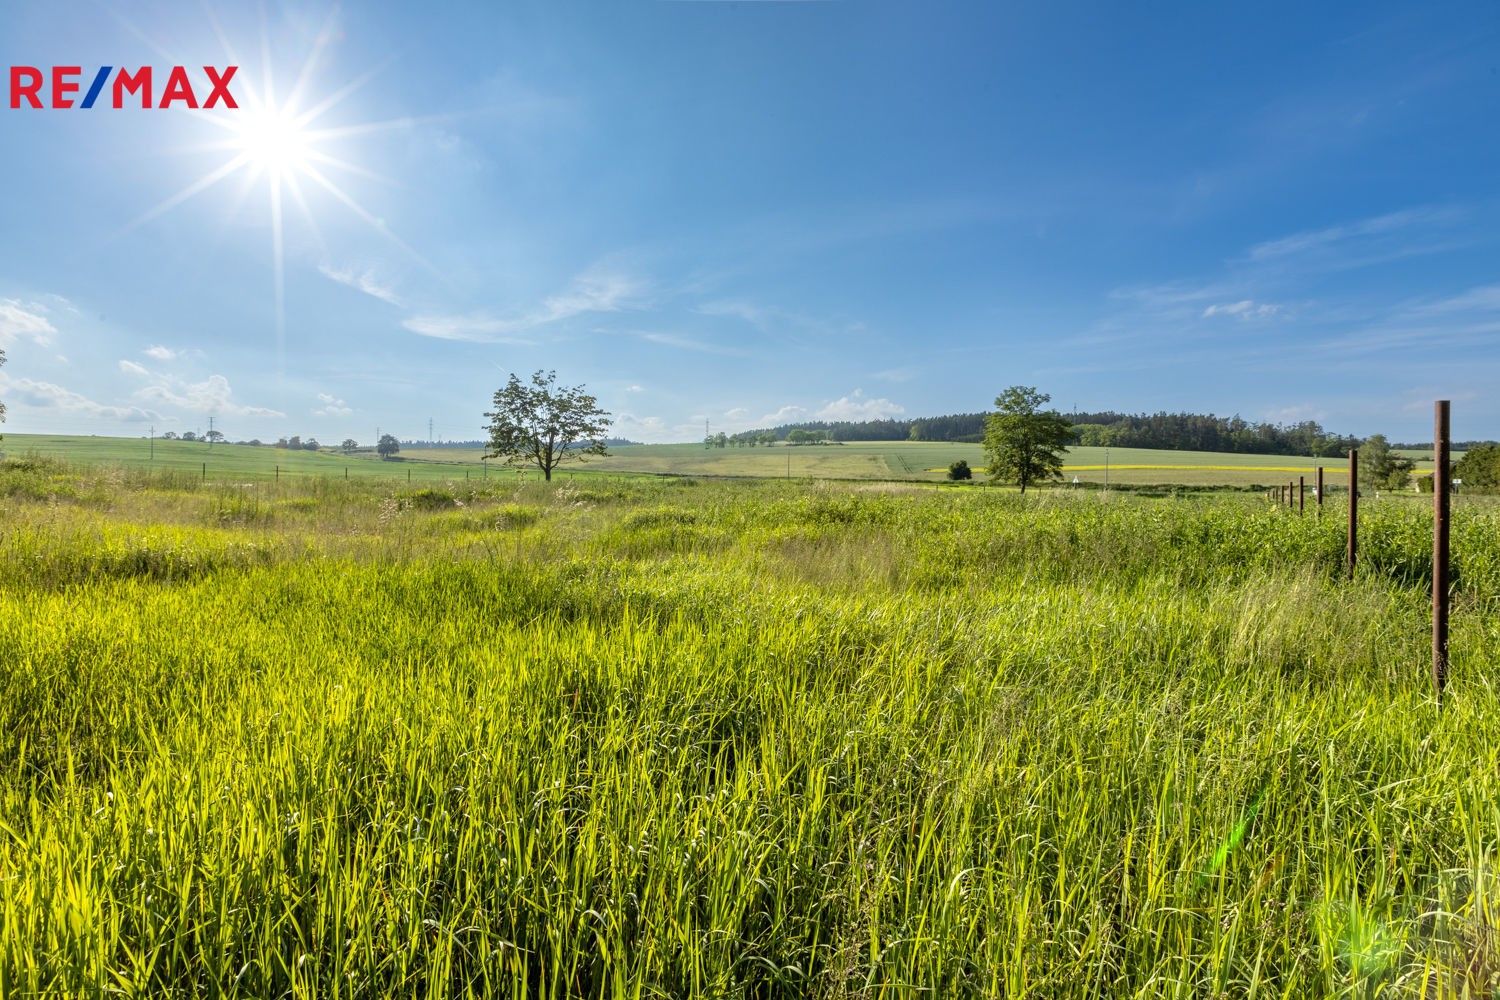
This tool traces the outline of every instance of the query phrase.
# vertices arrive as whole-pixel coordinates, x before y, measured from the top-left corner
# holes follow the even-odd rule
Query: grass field
[[[1500,695],[1500,508],[1468,497],[1455,504],[1454,682],[1440,714],[1426,686],[1428,518],[1414,503],[1367,503],[1359,575],[1342,578],[1342,517],[1291,514],[1250,495],[1173,499],[860,484],[593,479],[551,484],[472,480],[440,488],[384,480],[311,477],[204,484],[192,473],[23,461],[0,467],[0,997],[680,997],[1489,997],[1500,984]]]
[[[20,435],[7,435],[2,445],[13,455],[36,453],[72,461],[99,462],[199,473],[210,480],[274,478],[278,465],[282,476],[311,475],[390,478],[429,481],[514,475],[501,467],[484,470],[479,449],[410,448],[395,462],[383,462],[368,452],[351,455],[289,451],[273,448],[156,441],[154,462],[148,460],[151,444],[145,439]],[[566,465],[566,475],[633,474],[818,479],[941,481],[951,461],[966,459],[982,481],[985,456],[979,445],[920,442],[865,442],[823,446],[706,449],[700,444],[632,445],[613,449],[610,457]],[[1346,460],[1134,449],[1075,448],[1068,454],[1064,479],[1090,483],[1270,486],[1303,476],[1311,482],[1318,464],[1324,464],[1330,485],[1346,483]],[[1419,463],[1418,472],[1430,472],[1431,462]]]

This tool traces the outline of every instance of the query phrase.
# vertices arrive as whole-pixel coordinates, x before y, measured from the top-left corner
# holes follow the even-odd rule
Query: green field
[[[1456,504],[1452,687],[1439,713],[1426,680],[1428,516],[1416,503],[1369,502],[1357,577],[1344,578],[1342,516],[1297,515],[1247,495],[1150,500],[1122,494],[936,489],[895,484],[593,479],[559,483],[471,480],[437,488],[372,477],[203,482],[193,473],[24,461],[0,465],[0,997],[129,997],[1491,997],[1500,985],[1500,743],[1500,506],[1464,497]]]
[[[154,463],[148,459],[151,445],[146,439],[28,435],[7,435],[2,444],[13,456],[30,452],[81,462],[105,462],[199,473],[212,481],[228,479],[256,480],[281,475],[367,476],[427,482],[515,474],[500,467],[485,469],[478,449],[408,448],[397,462],[383,462],[371,453],[294,452],[276,448],[156,441]],[[984,453],[979,445],[924,442],[865,442],[834,445],[707,449],[700,444],[629,445],[613,449],[610,457],[565,465],[566,475],[631,474],[818,479],[941,481],[951,461],[966,459],[983,480]],[[1068,453],[1064,480],[1088,483],[1271,486],[1305,476],[1310,488],[1318,464],[1324,464],[1327,483],[1342,486],[1346,479],[1346,460],[1136,449],[1075,448]],[[1431,462],[1419,462],[1418,472],[1430,472]]]

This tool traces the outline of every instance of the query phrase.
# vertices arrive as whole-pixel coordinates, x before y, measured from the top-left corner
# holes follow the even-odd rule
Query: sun
[[[235,134],[229,145],[246,158],[246,163],[254,169],[279,177],[292,173],[304,173],[314,160],[313,136],[296,115],[279,108],[262,106],[244,109],[244,113],[232,119]]]
[[[222,152],[226,160],[137,217],[124,230],[133,229],[237,175],[243,179],[235,209],[254,186],[264,188],[269,212],[275,333],[278,367],[283,367],[286,332],[285,297],[285,202],[293,205],[320,243],[322,238],[303,186],[319,189],[425,267],[430,265],[355,199],[340,180],[351,175],[389,183],[388,179],[338,154],[341,141],[378,132],[406,129],[426,119],[406,117],[338,126],[326,124],[324,118],[377,74],[373,69],[314,101],[307,92],[326,46],[335,33],[336,7],[317,37],[289,92],[278,96],[262,10],[261,69],[258,80],[242,76],[238,108],[206,112],[195,119],[220,131],[217,139],[182,147],[184,152]],[[212,23],[230,63],[244,64],[216,22]]]

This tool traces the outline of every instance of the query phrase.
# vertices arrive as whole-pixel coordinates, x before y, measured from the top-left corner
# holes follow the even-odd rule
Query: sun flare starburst
[[[428,263],[386,227],[385,222],[364,208],[336,177],[347,175],[387,181],[383,176],[334,153],[340,140],[387,130],[409,128],[419,120],[407,117],[356,124],[322,125],[320,121],[375,75],[374,70],[352,80],[311,105],[303,100],[324,50],[334,34],[336,9],[319,33],[286,98],[277,98],[268,38],[262,24],[260,84],[242,75],[237,108],[202,113],[196,118],[227,133],[219,139],[190,145],[185,152],[222,152],[229,158],[143,213],[126,228],[133,229],[232,177],[239,176],[243,182],[234,203],[237,207],[257,185],[265,187],[271,231],[276,343],[279,368],[283,368],[286,333],[284,199],[289,196],[320,246],[323,239],[303,190],[304,181],[321,190],[424,266]],[[238,66],[242,61],[215,19],[213,27],[229,60]]]

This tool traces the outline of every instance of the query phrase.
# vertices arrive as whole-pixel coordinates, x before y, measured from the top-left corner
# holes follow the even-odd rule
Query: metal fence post
[[[1432,679],[1435,696],[1441,708],[1448,672],[1449,626],[1451,474],[1449,470],[1450,448],[1450,400],[1435,401],[1434,424],[1434,490],[1432,593]]]
[[[1347,567],[1350,578],[1354,575],[1357,558],[1358,510],[1359,489],[1358,484],[1358,450],[1352,449],[1348,452],[1349,468],[1349,495],[1347,541]]]

